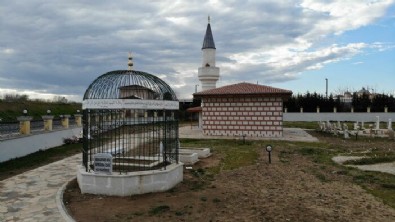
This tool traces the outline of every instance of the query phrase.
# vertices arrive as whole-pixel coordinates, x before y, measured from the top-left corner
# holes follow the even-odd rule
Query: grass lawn
[[[331,158],[337,155],[342,155],[350,153],[356,155],[370,149],[371,151],[368,156],[375,156],[374,162],[386,162],[393,159],[395,155],[395,143],[390,141],[386,138],[361,138],[358,140],[349,139],[345,140],[340,137],[335,137],[330,135],[317,133],[311,131],[312,135],[319,138],[320,142],[263,141],[247,141],[245,142],[233,140],[212,140],[190,139],[181,139],[182,147],[210,147],[213,153],[219,156],[220,162],[214,166],[204,169],[196,170],[196,175],[200,177],[205,177],[208,181],[214,175],[225,170],[232,170],[245,166],[257,164],[259,160],[259,152],[264,152],[266,156],[265,146],[270,143],[273,147],[272,155],[276,155],[281,163],[286,164],[292,164],[292,155],[303,155],[317,167],[313,169],[306,168],[305,170],[316,176],[322,183],[331,183],[331,174],[339,174],[344,175],[344,179],[359,185],[375,196],[381,199],[390,206],[395,208],[395,175],[375,172],[367,172],[352,168],[341,166],[334,163]],[[21,173],[81,152],[82,144],[69,144],[58,147],[34,153],[27,156],[0,163],[0,181]],[[358,164],[372,163],[366,160],[362,161]],[[205,184],[196,184],[196,189]]]
[[[331,158],[338,155],[343,155],[351,151],[356,156],[358,152],[363,152],[360,155],[375,156],[371,159],[363,159],[356,162],[356,164],[369,164],[395,161],[395,143],[389,141],[385,138],[361,138],[358,140],[345,140],[340,137],[335,137],[324,134],[314,133],[314,136],[318,137],[321,142],[312,143],[300,142],[276,141],[247,141],[245,145],[244,143],[227,140],[205,140],[185,139],[181,140],[183,146],[198,147],[211,147],[213,152],[222,157],[220,165],[206,170],[211,173],[216,173],[222,170],[231,170],[242,166],[255,164],[258,160],[258,156],[257,152],[265,152],[264,148],[267,144],[271,144],[274,148],[274,154],[279,156],[280,161],[284,163],[293,164],[289,160],[292,155],[301,154],[319,166],[319,170],[315,169],[312,173],[323,182],[331,182],[331,179],[326,175],[334,173],[343,175],[354,183],[359,185],[375,196],[380,198],[387,204],[395,209],[395,175],[384,173],[362,171],[354,168],[341,166],[333,162]],[[308,128],[313,125],[306,123],[302,123],[303,128]],[[367,154],[362,151],[372,149],[371,153]]]

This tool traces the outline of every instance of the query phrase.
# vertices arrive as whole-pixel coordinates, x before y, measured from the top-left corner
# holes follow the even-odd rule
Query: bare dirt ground
[[[280,152],[286,148],[276,146],[272,156],[272,164],[267,164],[267,155],[260,151],[260,157],[255,164],[239,168],[234,170],[222,171],[212,177],[201,177],[205,172],[206,167],[218,165],[222,157],[214,153],[211,157],[202,160],[192,167],[198,171],[184,170],[184,181],[168,192],[147,194],[128,197],[112,197],[81,194],[76,181],[69,184],[64,194],[64,202],[73,218],[77,221],[228,221],[395,221],[395,210],[353,183],[350,176],[343,174],[341,168],[336,165],[323,166],[309,158],[296,152],[290,152],[287,156],[287,161],[283,161]],[[345,146],[344,150],[350,149],[361,150],[373,145],[362,142],[356,143],[349,147]],[[339,145],[344,146],[344,141],[324,137],[319,140],[331,143],[329,147]],[[384,142],[376,146],[390,146],[394,148],[393,143]]]

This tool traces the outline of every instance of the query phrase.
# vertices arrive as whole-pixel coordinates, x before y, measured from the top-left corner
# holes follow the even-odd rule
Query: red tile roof
[[[218,88],[207,90],[200,92],[192,94],[197,97],[206,96],[210,96],[231,95],[276,95],[280,94],[282,95],[291,96],[292,92],[292,91],[268,86],[248,83],[239,83],[237,84],[229,85]]]
[[[202,107],[200,106],[198,107],[192,107],[187,109],[186,111],[189,112],[201,112],[202,111]]]

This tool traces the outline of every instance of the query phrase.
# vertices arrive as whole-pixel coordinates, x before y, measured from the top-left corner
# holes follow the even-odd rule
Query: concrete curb
[[[63,186],[59,188],[56,195],[56,204],[58,209],[60,213],[63,217],[63,219],[67,222],[75,222],[75,220],[71,217],[66,208],[63,202],[63,194],[66,188],[67,184],[71,182],[73,180],[77,178],[75,177],[74,177],[62,185]]]

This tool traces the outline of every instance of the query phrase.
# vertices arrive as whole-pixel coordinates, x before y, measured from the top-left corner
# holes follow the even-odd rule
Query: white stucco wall
[[[32,153],[36,152],[40,150],[44,150],[58,146],[63,145],[63,138],[70,138],[74,136],[79,136],[82,129],[81,127],[67,129],[29,135],[11,139],[3,140],[0,141],[0,162],[4,162],[13,158],[25,156]]]
[[[211,66],[209,67],[215,67],[216,63],[216,58],[215,60],[216,53],[216,49],[208,48],[206,48],[202,50],[202,56],[203,58],[202,63],[202,67],[205,67],[207,63]]]
[[[376,122],[378,115],[381,122],[387,122],[391,118],[395,122],[395,113],[374,112],[370,113],[346,113],[338,112],[336,113],[283,113],[283,121],[304,121],[308,122],[321,121],[348,121],[357,122],[355,121],[362,122]]]
[[[132,195],[156,192],[162,192],[172,188],[183,180],[183,163],[178,164],[174,163],[166,167],[166,169],[145,171],[131,172],[124,174],[114,173],[110,175],[102,174],[96,174],[93,172],[87,172],[83,166],[77,166],[77,180],[82,193],[98,194],[116,196],[128,196]]]

